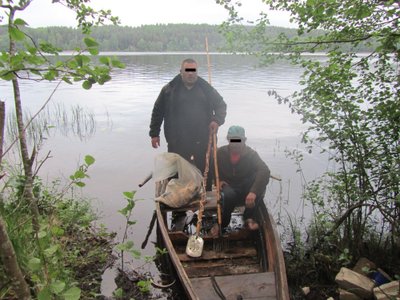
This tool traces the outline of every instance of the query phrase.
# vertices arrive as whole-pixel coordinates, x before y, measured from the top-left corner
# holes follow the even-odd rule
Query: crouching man
[[[268,167],[255,150],[246,145],[245,129],[240,126],[231,126],[228,131],[227,137],[229,144],[218,148],[217,156],[220,184],[220,189],[222,197],[222,229],[226,228],[230,223],[231,215],[235,207],[245,205],[245,210],[243,216],[245,222],[245,226],[250,230],[257,230],[259,226],[255,216],[257,206],[263,199],[270,176],[270,171]],[[216,223],[212,228],[210,232],[212,236],[218,236],[219,232],[219,227]]]

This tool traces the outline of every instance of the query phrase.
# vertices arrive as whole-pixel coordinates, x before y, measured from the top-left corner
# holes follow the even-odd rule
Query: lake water
[[[154,102],[163,86],[179,72],[180,62],[187,57],[195,58],[199,63],[199,75],[208,80],[206,54],[175,53],[165,54],[134,54],[118,56],[126,65],[126,69],[113,71],[111,81],[102,86],[95,86],[90,90],[83,90],[79,84],[71,85],[62,83],[51,100],[52,105],[59,103],[66,107],[79,105],[83,109],[93,114],[96,125],[96,131],[94,135],[85,139],[80,139],[72,135],[64,135],[56,132],[47,139],[40,152],[41,159],[51,150],[51,157],[40,170],[40,175],[49,182],[56,177],[66,178],[75,171],[85,155],[90,154],[97,160],[89,170],[90,179],[86,181],[87,185],[82,191],[83,195],[90,198],[95,208],[101,216],[100,220],[109,230],[118,232],[118,238],[123,237],[124,219],[117,211],[126,205],[122,192],[137,190],[136,198],[140,200],[134,210],[133,217],[137,222],[128,233],[138,249],[145,236],[154,208],[153,196],[154,192],[154,184],[152,180],[143,187],[138,189],[138,185],[152,170],[154,157],[167,149],[163,135],[161,142],[162,148],[152,149],[148,135],[150,118]],[[300,133],[305,129],[297,115],[293,115],[286,106],[278,104],[275,99],[267,94],[268,90],[274,89],[283,96],[288,96],[299,87],[298,82],[302,70],[285,63],[277,63],[267,67],[258,66],[256,58],[234,55],[211,54],[211,72],[212,84],[224,98],[228,107],[226,122],[220,129],[218,134],[220,146],[225,144],[227,129],[232,125],[241,125],[246,129],[248,145],[257,150],[269,167],[273,175],[282,178],[282,181],[271,180],[268,186],[265,201],[278,221],[289,213],[292,217],[299,218],[304,217],[307,213],[300,196],[304,181],[314,178],[327,166],[326,159],[304,152],[305,160],[302,166],[303,173],[297,172],[298,168],[290,159],[285,156],[284,150],[292,150],[300,147]],[[45,82],[26,82],[21,84],[23,104],[33,113],[47,100],[56,84]],[[13,109],[11,82],[0,81],[1,100],[5,101],[7,112]],[[112,271],[105,275],[104,294],[110,294],[113,288]],[[155,229],[143,254],[150,255],[154,254]],[[156,268],[150,266],[150,271],[157,273]]]

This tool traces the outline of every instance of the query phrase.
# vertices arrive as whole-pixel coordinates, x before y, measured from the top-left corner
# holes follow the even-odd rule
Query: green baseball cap
[[[245,131],[243,127],[235,125],[232,125],[228,130],[227,138],[228,140],[234,138],[245,139]]]

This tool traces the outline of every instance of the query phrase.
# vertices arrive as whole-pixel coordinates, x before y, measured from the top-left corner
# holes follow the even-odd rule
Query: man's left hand
[[[255,207],[256,194],[252,192],[249,192],[247,196],[246,195],[245,204],[246,208],[251,208]]]
[[[211,132],[213,132],[217,133],[219,126],[219,124],[217,122],[213,121],[211,121],[210,125],[209,123],[209,128]]]

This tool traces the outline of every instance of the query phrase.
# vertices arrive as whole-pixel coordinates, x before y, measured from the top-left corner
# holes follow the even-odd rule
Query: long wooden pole
[[[210,156],[212,141],[212,136],[210,132],[209,136],[208,147],[207,147],[205,168],[203,176],[203,191],[200,202],[200,206],[198,215],[198,219],[196,229],[196,235],[199,236],[201,227],[202,219],[204,211],[204,207],[206,200],[206,190],[209,167]]]
[[[213,132],[213,157],[215,172],[216,195],[217,197],[217,214],[219,230],[219,235],[221,238],[222,234],[222,227],[221,229],[222,221],[222,215],[221,206],[220,185],[219,174],[217,156],[217,141],[216,132]]]
[[[211,77],[211,67],[209,51],[208,46],[208,41],[207,37],[205,37],[205,41],[207,57],[208,74],[208,81],[210,85],[212,84]]]
[[[221,229],[222,219],[221,202],[220,195],[220,191],[219,174],[217,162],[217,132],[215,131],[216,132],[212,132],[213,138],[213,158],[215,174],[216,195],[217,197],[217,214],[219,230],[219,235],[221,238],[222,232],[222,227]],[[207,56],[208,74],[208,80],[210,85],[212,84],[211,77],[211,67],[209,51],[208,46],[208,40],[206,35],[205,39],[206,51]]]

